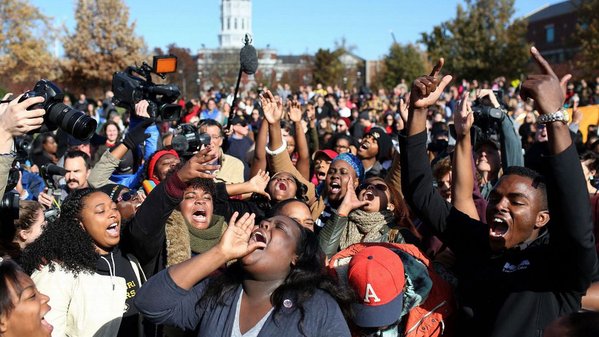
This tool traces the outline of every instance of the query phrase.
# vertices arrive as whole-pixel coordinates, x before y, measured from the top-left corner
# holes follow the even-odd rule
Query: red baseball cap
[[[363,249],[353,256],[349,264],[348,280],[350,285],[357,294],[360,302],[353,305],[355,315],[354,322],[358,327],[371,328],[383,327],[395,323],[401,315],[403,307],[403,291],[405,284],[405,279],[403,263],[398,255],[390,249],[380,246],[372,246]]]
[[[315,160],[320,154],[324,155],[331,160],[335,159],[337,157],[338,153],[333,150],[327,149],[323,150],[315,151],[313,159]]]

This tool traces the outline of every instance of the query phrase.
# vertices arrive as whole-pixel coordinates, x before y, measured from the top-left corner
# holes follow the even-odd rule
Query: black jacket
[[[495,255],[490,250],[488,238],[489,229],[488,225],[470,218],[444,201],[434,189],[432,184],[433,178],[425,149],[427,133],[422,133],[406,139],[402,146],[402,172],[404,195],[413,209],[424,222],[433,228],[456,255],[456,266],[464,320],[459,323],[459,336],[502,336],[535,337],[542,336],[544,327],[559,316],[579,310],[581,297],[586,291],[597,268],[597,258],[595,250],[590,209],[583,175],[574,146],[557,155],[546,158],[548,198],[551,220],[542,234],[532,242]]]

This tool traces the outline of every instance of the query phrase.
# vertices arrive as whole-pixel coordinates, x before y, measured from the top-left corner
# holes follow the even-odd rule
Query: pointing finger
[[[437,77],[444,64],[444,58],[440,58],[435,66],[432,71],[430,75],[430,76]]]
[[[531,53],[534,59],[544,73],[555,77],[557,78],[553,70],[549,64],[542,56],[538,50],[533,46],[532,48],[531,46]]]

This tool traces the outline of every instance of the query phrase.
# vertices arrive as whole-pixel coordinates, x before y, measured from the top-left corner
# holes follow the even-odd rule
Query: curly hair
[[[324,291],[333,297],[339,305],[345,317],[349,322],[352,315],[351,306],[355,299],[355,293],[350,289],[341,285],[325,271],[325,253],[321,250],[316,234],[312,231],[302,226],[296,221],[290,218],[300,231],[300,236],[297,242],[296,249],[297,259],[295,264],[283,282],[271,295],[270,300],[274,307],[273,316],[276,322],[285,300],[290,299],[300,313],[300,319],[297,324],[300,332],[306,337],[304,326],[305,311],[304,304],[319,289]],[[239,259],[225,270],[223,274],[219,275],[209,282],[208,289],[198,303],[205,301],[210,305],[223,305],[226,297],[231,296],[243,280],[245,275]]]
[[[95,192],[102,193],[90,188],[72,191],[62,204],[60,217],[48,225],[40,237],[26,248],[23,253],[20,262],[25,271],[30,274],[40,266],[48,264],[52,261],[59,262],[62,267],[76,275],[83,272],[94,273],[96,262],[99,257],[95,250],[95,246],[92,237],[81,227],[81,211],[88,197]],[[54,266],[50,263],[50,271],[54,272]]]

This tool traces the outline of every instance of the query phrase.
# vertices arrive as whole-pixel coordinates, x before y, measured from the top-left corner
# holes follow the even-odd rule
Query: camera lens
[[[57,103],[52,105],[47,112],[49,121],[74,137],[81,140],[86,140],[92,137],[97,127],[97,122],[92,118],[79,111],[73,109],[62,103]]]

